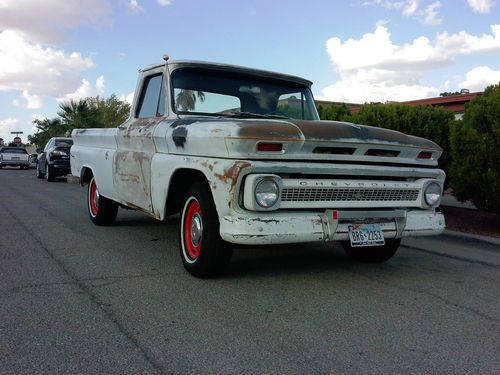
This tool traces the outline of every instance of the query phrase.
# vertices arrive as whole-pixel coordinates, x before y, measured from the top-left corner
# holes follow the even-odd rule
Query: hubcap
[[[89,196],[90,202],[90,208],[93,215],[97,215],[97,214],[99,210],[99,204],[98,206],[99,198],[100,196],[96,186],[95,180],[92,180],[90,190]]]
[[[194,246],[198,246],[200,244],[202,235],[202,223],[201,218],[198,213],[195,213],[192,220],[191,227],[191,239],[192,243]]]
[[[199,256],[202,249],[203,224],[201,207],[199,203],[196,199],[192,198],[186,205],[184,213],[183,233],[184,241],[183,241],[187,257],[192,261],[196,260]]]

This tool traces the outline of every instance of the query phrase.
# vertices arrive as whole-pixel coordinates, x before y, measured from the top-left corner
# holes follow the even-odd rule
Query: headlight
[[[432,206],[436,205],[439,201],[441,197],[441,185],[435,182],[430,182],[425,189],[424,194],[426,203],[430,206]]]
[[[264,179],[258,182],[255,188],[255,199],[259,206],[265,208],[269,208],[276,204],[279,197],[279,189],[278,185],[274,180],[270,179]]]

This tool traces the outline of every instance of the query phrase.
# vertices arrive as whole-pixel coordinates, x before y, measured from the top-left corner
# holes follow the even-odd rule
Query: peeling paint
[[[213,175],[216,177],[221,181],[225,183],[230,183],[230,187],[229,191],[232,191],[237,182],[239,174],[240,174],[241,170],[252,165],[251,164],[250,162],[242,161],[236,161],[231,167],[226,170],[224,174],[220,174],[216,173]]]

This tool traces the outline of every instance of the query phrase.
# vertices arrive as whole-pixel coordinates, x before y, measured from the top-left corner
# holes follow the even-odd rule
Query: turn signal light
[[[257,151],[270,152],[281,152],[283,149],[283,144],[281,143],[261,143],[257,144]]]
[[[427,151],[423,151],[419,153],[418,158],[421,159],[431,159],[432,155],[432,153]]]

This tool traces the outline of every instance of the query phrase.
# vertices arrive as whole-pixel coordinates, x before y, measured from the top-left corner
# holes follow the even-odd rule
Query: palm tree
[[[63,123],[67,124],[72,128],[87,128],[102,127],[99,120],[99,112],[98,108],[90,103],[88,98],[77,100],[79,101],[72,100],[60,104],[61,111],[57,113],[62,119]]]
[[[176,98],[176,108],[182,111],[187,111],[194,110],[196,105],[197,97],[202,103],[205,99],[205,94],[201,91],[196,91],[196,95],[194,91],[183,89],[181,89]]]

